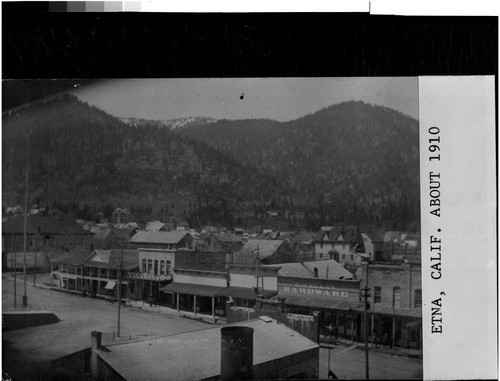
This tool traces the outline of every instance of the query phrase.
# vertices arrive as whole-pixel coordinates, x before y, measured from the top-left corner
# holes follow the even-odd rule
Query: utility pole
[[[259,263],[260,259],[259,254],[259,247],[257,246],[255,250],[256,252],[256,286],[257,296],[259,293]]]
[[[26,165],[26,174],[25,195],[25,199],[24,222],[24,260],[23,264],[24,286],[23,303],[23,307],[26,307],[28,303],[28,300],[26,292],[26,263],[27,251],[26,253],[27,245],[27,209],[28,187],[29,160],[30,138],[30,132],[28,138],[27,158]]]
[[[368,297],[370,297],[369,290],[370,292],[370,290],[366,285],[362,290],[363,293],[362,296],[364,299],[364,329],[365,333],[364,337],[365,345],[365,375],[366,379],[369,379],[369,361],[368,338],[368,315],[367,311],[369,307],[368,306]]]
[[[118,313],[117,332],[117,337],[120,337],[120,322],[121,302],[121,276],[123,265],[123,236],[121,239],[121,249],[120,262],[117,280],[118,280]]]

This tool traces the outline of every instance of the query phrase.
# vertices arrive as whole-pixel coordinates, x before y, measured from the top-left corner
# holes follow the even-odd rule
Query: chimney
[[[316,267],[314,267],[314,277],[317,278],[318,278],[318,268]]]
[[[254,329],[249,327],[234,326],[221,328],[221,381],[228,381],[238,379],[253,379],[253,337]]]
[[[91,370],[90,368],[91,376],[92,380],[96,380],[99,379],[98,374],[98,368],[97,364],[98,362],[97,355],[96,351],[101,349],[102,345],[101,344],[102,332],[92,331],[91,334]]]

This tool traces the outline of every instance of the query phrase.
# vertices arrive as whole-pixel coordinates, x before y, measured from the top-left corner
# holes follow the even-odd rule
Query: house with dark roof
[[[181,230],[175,230],[173,231],[138,231],[135,235],[130,238],[129,242],[133,248],[152,248],[174,250],[178,250],[182,249],[189,250],[194,250],[194,239],[189,231]]]

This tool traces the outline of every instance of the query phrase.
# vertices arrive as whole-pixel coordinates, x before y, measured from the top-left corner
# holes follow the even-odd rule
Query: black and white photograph
[[[258,38],[268,29],[245,25],[235,38],[228,33],[234,27],[174,26],[171,40],[162,45],[154,27],[142,32],[162,56],[165,48],[184,56],[161,75],[156,74],[162,59],[150,64],[135,43],[125,41],[130,29],[104,26],[99,17],[77,34],[54,15],[55,23],[35,27],[7,25],[6,75],[2,80],[2,380],[210,380],[261,379],[485,379],[497,377],[497,286],[495,168],[495,78],[482,72],[453,77],[371,73],[364,62],[366,45],[359,56],[351,45],[336,56],[362,63],[347,75],[345,69],[279,76],[274,70],[248,72],[246,65],[216,73],[177,66],[209,51],[204,40],[229,41],[206,60],[209,68],[239,61],[227,51],[243,42],[262,54],[254,62],[288,65],[274,53],[272,63],[265,56],[270,51]],[[124,46],[135,46],[139,76],[130,75],[131,60],[95,70],[100,52],[78,40],[86,55],[81,66],[70,42],[83,35],[101,48],[116,28]],[[370,27],[350,25],[337,34],[342,38],[357,31],[357,39],[368,38]],[[14,62],[54,63],[53,68],[36,65],[18,72]],[[23,52],[22,41],[33,39],[39,52]],[[42,46],[51,40],[62,61]],[[472,306],[481,311],[481,324],[475,319]],[[464,351],[475,365],[466,365]],[[71,75],[60,75],[66,64]],[[197,42],[179,48],[187,39]]]
[[[109,379],[161,379],[168,374],[174,379],[241,378],[249,373],[256,378],[364,378],[371,369],[371,378],[422,378],[422,304],[420,242],[418,95],[416,78],[255,78],[247,79],[209,79],[105,80],[75,85],[68,90],[3,112],[3,198],[5,205],[2,234],[5,250],[4,310],[35,307],[37,326],[24,331],[20,317],[4,315],[4,338],[20,352],[29,351],[34,358],[53,362],[64,358],[64,366],[84,364],[80,375]],[[219,331],[226,327],[252,328],[245,348],[227,348],[230,357],[224,358],[225,340]],[[13,93],[42,83],[27,81],[4,82]],[[84,360],[92,334],[97,355]],[[253,357],[237,351],[254,347],[253,363],[238,364]]]

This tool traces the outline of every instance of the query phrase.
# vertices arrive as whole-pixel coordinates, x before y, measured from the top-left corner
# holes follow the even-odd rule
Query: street
[[[57,323],[48,325],[7,332],[3,332],[3,341],[7,340],[12,348],[34,361],[49,361],[77,351],[90,346],[90,333],[95,330],[103,332],[103,344],[113,343],[113,333],[117,334],[117,304],[104,300],[38,287],[50,274],[37,274],[37,287],[33,287],[33,276],[28,276],[27,287],[28,305],[33,308],[42,307],[55,313],[61,321]],[[162,314],[129,307],[121,307],[120,340],[135,339],[144,337],[172,335],[184,332],[207,328],[208,324],[168,314]],[[14,278],[5,272],[2,276],[2,310],[12,310],[14,303]],[[22,308],[23,276],[18,274],[17,279],[17,306]],[[119,340],[115,336],[115,342]]]
[[[365,374],[365,351],[353,346],[348,347],[344,346],[335,346],[331,349],[322,347],[320,350],[320,370],[319,375],[321,379],[328,379],[328,356],[330,351],[330,366],[335,375],[340,379],[366,379]],[[373,350],[369,352],[369,379],[421,379],[423,376],[422,363],[421,359],[412,358],[384,353]]]

